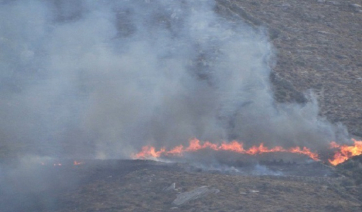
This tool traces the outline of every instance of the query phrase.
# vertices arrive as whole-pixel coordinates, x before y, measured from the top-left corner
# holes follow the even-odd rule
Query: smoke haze
[[[180,144],[187,144],[189,139],[194,137],[212,142],[236,140],[243,141],[246,147],[263,142],[267,146],[281,145],[287,147],[298,145],[316,148],[327,145],[332,140],[343,141],[349,136],[344,126],[329,123],[318,116],[318,105],[312,96],[307,104],[282,104],[274,102],[269,76],[275,62],[274,51],[265,29],[251,27],[241,21],[235,23],[214,13],[215,2],[186,0],[178,1],[161,0],[153,1],[134,0],[130,1],[73,1],[17,0],[13,1],[0,1],[0,107],[1,144],[7,148],[13,148],[21,154],[31,154],[60,157],[126,158],[146,145],[164,146],[170,148]]]

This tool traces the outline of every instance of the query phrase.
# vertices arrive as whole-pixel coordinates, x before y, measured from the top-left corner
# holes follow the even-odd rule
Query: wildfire
[[[210,149],[216,151],[227,151],[234,152],[242,154],[255,155],[264,153],[279,152],[285,152],[294,153],[298,154],[305,155],[316,161],[319,161],[319,157],[317,153],[313,152],[307,147],[294,147],[286,149],[285,147],[278,146],[271,148],[265,147],[263,143],[258,146],[253,146],[247,149],[243,148],[243,142],[233,141],[229,143],[224,142],[220,144],[214,144],[206,141],[201,144],[200,140],[196,139],[191,139],[188,146],[185,147],[182,145],[177,146],[170,150],[163,148],[159,150],[152,146],[144,146],[140,152],[131,156],[136,159],[154,158],[158,158],[164,156],[181,156],[187,152],[195,152],[204,149]],[[358,141],[353,139],[354,145],[350,146],[346,145],[340,145],[335,142],[330,142],[330,147],[335,150],[333,159],[328,159],[329,163],[335,166],[341,163],[354,156],[362,155],[362,141]]]
[[[168,151],[164,148],[161,148],[158,152],[155,147],[149,146],[143,146],[142,151],[132,156],[136,159],[153,158],[158,158],[162,156],[182,156],[186,152],[195,152],[202,149],[210,149],[216,151],[229,151],[238,153],[243,154],[253,155],[265,153],[278,152],[287,152],[301,154],[308,156],[314,160],[318,160],[318,154],[310,151],[310,149],[303,147],[304,148],[296,147],[286,149],[280,146],[275,146],[277,147],[271,148],[265,147],[263,143],[258,146],[253,146],[248,149],[244,149],[243,143],[235,141],[228,143],[224,142],[221,144],[214,144],[207,141],[200,145],[200,140],[196,139],[191,139],[187,148],[182,145],[176,147]]]
[[[358,141],[354,139],[351,140],[354,142],[354,145],[349,146],[347,145],[340,145],[335,142],[331,142],[330,147],[333,149],[337,149],[337,152],[335,152],[333,159],[329,159],[329,162],[333,165],[335,166],[345,161],[354,156],[357,156],[362,154],[362,141]]]

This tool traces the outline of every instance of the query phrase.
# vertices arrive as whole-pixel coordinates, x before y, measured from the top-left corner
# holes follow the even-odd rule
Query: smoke
[[[343,126],[330,123],[318,116],[318,104],[312,96],[307,104],[279,104],[274,101],[269,76],[275,60],[273,47],[264,28],[254,28],[240,21],[232,22],[214,12],[215,2],[186,0],[178,1],[161,0],[149,1],[73,1],[18,0],[14,1],[0,1],[0,98],[1,148],[11,149],[18,154],[35,154],[59,157],[125,158],[145,145],[173,147],[180,144],[186,144],[192,137],[213,142],[240,140],[249,146],[262,142],[267,146],[282,145],[286,147],[298,145],[318,148],[333,140],[344,141],[348,133]]]

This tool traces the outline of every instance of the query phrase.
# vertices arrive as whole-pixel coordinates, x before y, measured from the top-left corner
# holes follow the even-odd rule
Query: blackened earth
[[[12,165],[5,166],[1,174],[3,184],[0,189],[2,196],[0,203],[0,211],[68,211],[183,211],[361,211],[361,196],[349,190],[359,188],[355,183],[334,168],[318,162],[312,162],[308,160],[298,163],[279,161],[264,161],[257,163],[242,163],[229,165],[229,170],[202,168],[186,163],[170,163],[142,160],[85,160],[83,165],[74,166],[71,160],[57,161],[61,166],[35,164],[27,168],[16,171]],[[212,193],[187,202],[181,205],[174,205],[173,202],[180,193],[191,191],[202,186],[217,189],[219,193]],[[174,183],[175,189],[166,189]],[[264,174],[254,171],[263,169]]]

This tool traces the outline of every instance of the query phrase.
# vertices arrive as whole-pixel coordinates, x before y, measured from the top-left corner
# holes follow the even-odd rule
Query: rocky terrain
[[[347,126],[351,134],[362,137],[362,6],[362,0],[350,0],[346,1],[338,0],[334,1],[322,0],[307,0],[303,1],[293,0],[288,1],[282,0],[271,1],[267,0],[255,1],[247,0],[243,1],[237,0],[218,0],[218,11],[224,14],[232,14],[234,18],[241,18],[255,26],[265,26],[268,30],[271,39],[277,51],[275,68],[271,78],[276,90],[275,98],[279,101],[294,101],[302,103],[306,100],[301,93],[311,90],[316,94],[321,109],[320,114],[333,122],[341,122]]]

